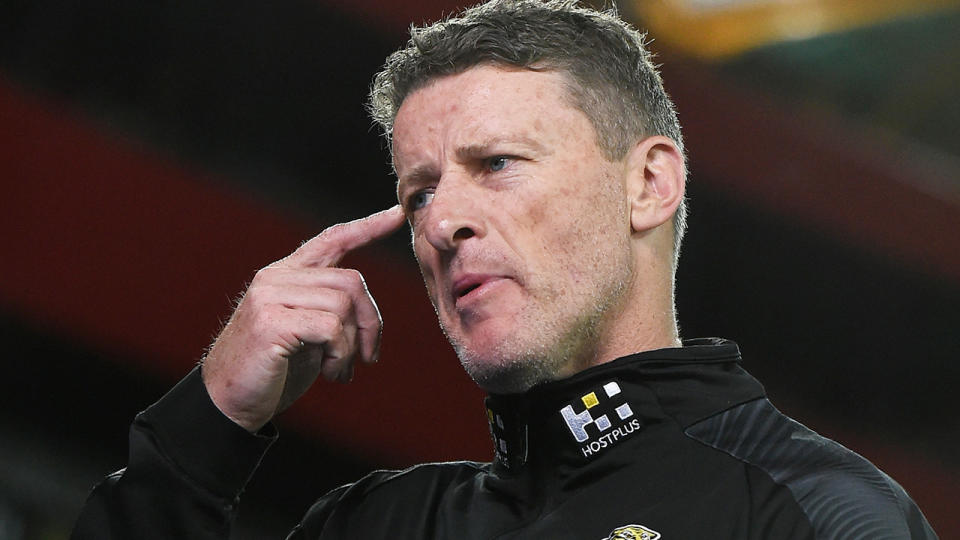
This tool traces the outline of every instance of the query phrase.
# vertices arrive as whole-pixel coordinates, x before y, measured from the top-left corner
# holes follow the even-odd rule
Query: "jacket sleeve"
[[[110,475],[93,489],[74,528],[71,539],[158,539],[162,538],[225,539],[229,537],[240,494],[265,453],[277,436],[271,424],[256,434],[251,434],[224,416],[210,400],[200,375],[200,368],[196,368],[159,401],[137,416],[131,426],[129,440],[129,459],[127,468]]]

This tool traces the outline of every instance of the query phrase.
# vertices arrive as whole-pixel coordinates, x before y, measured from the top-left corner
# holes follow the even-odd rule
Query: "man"
[[[936,538],[934,533],[902,488],[862,458],[783,416],[765,399],[761,385],[740,368],[737,345],[720,339],[680,341],[673,304],[673,280],[684,224],[685,163],[679,124],[639,34],[617,18],[560,1],[496,0],[414,33],[407,47],[391,56],[373,84],[371,111],[391,141],[400,206],[325,231],[286,258],[261,270],[199,369],[136,419],[131,435],[131,464],[95,489],[76,528],[75,538],[227,538],[238,495],[273,437],[270,419],[300,396],[321,373],[328,380],[350,381],[355,361],[377,360],[380,316],[358,272],[334,267],[344,254],[410,223],[415,254],[441,325],[469,374],[489,393],[488,413],[496,451],[495,463],[429,463],[400,472],[379,472],[325,495],[307,513],[290,538],[538,538],[561,539],[641,538]]]

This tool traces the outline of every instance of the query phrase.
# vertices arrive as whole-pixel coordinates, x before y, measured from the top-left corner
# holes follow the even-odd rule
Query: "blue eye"
[[[507,166],[509,161],[509,157],[505,156],[496,156],[489,159],[487,165],[491,172],[497,172],[503,170]]]
[[[414,211],[421,209],[430,203],[434,196],[434,192],[430,191],[420,191],[413,194],[408,201],[409,208]]]

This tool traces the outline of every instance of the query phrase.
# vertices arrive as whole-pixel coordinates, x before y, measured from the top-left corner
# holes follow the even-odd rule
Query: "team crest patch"
[[[661,534],[657,532],[640,525],[632,524],[620,527],[613,530],[608,537],[602,540],[657,540],[661,538]]]
[[[596,390],[583,395],[577,403],[567,405],[559,411],[575,441],[581,445],[580,449],[585,457],[591,457],[640,429],[640,420],[635,416],[631,407],[623,398],[619,384],[612,380]],[[579,413],[576,409],[583,409]]]

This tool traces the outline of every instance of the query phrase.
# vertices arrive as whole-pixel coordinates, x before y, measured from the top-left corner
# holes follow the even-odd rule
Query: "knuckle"
[[[349,268],[348,269],[344,269],[344,273],[348,281],[352,286],[356,286],[365,287],[365,281],[363,276],[360,271],[355,269]]]
[[[272,265],[261,268],[255,274],[251,284],[260,283],[268,279],[275,269],[276,268]]]
[[[366,296],[370,297],[371,295],[366,282],[363,276],[359,271],[353,270],[351,275],[351,279],[350,283],[352,288],[352,292],[357,295],[358,298]]]
[[[344,331],[344,325],[342,319],[334,313],[325,313],[322,317],[320,323],[328,335],[332,337],[342,335]]]
[[[338,366],[342,364],[342,362],[346,361],[346,353],[344,345],[341,341],[334,340],[325,344],[324,351],[324,365],[331,365]]]
[[[255,274],[248,287],[248,291],[257,290],[265,286],[267,286],[278,281],[280,273],[280,268],[271,265],[260,269]]]
[[[339,290],[333,290],[332,295],[334,310],[336,313],[346,315],[352,311],[353,304],[351,296],[347,292]]]

